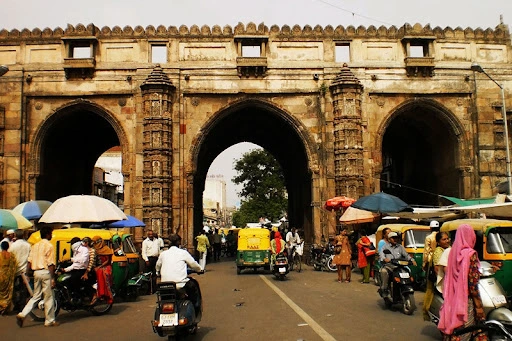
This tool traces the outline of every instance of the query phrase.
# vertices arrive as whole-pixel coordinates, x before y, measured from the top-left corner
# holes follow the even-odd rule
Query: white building
[[[223,175],[209,175],[206,179],[205,184],[205,188],[203,194],[203,205],[206,205],[207,202],[213,202],[218,203],[220,210],[224,210],[226,207],[226,183]]]

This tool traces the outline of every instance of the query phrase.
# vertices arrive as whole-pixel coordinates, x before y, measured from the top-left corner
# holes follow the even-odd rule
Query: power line
[[[383,21],[366,16],[347,9],[345,8],[340,7],[323,0],[315,0],[335,8],[348,13],[352,14],[352,16],[356,16],[373,21],[390,26],[393,26],[393,24]]]

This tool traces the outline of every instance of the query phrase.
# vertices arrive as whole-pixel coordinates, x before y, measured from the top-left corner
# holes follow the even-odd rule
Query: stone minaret
[[[143,104],[143,188],[142,193],[143,219],[147,227],[165,237],[172,233],[171,211],[172,205],[172,99],[176,88],[158,64],[141,85]]]
[[[333,100],[334,115],[334,144],[335,176],[335,188],[336,196],[345,195],[356,199],[364,195],[363,180],[363,152],[361,102],[363,87],[360,82],[350,70],[345,63],[340,72],[333,81],[330,87]]]

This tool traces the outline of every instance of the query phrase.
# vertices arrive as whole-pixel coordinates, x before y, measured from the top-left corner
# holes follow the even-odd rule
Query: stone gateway
[[[179,232],[190,247],[203,222],[202,197],[208,168],[217,155],[232,145],[246,141],[260,145],[274,155],[284,170],[289,198],[289,220],[291,225],[304,228],[306,241],[317,243],[335,229],[336,216],[321,207],[327,198],[344,195],[355,198],[381,190],[398,196],[410,204],[439,205],[441,195],[464,198],[492,196],[507,178],[506,148],[500,88],[485,75],[471,70],[472,63],[477,63],[505,89],[505,107],[511,106],[508,90],[512,86],[511,43],[509,29],[503,22],[493,29],[445,28],[405,24],[400,27],[268,26],[251,24],[232,26],[104,27],[77,25],[64,28],[0,31],[0,62],[10,69],[0,79],[0,206],[8,209],[28,199],[54,200],[68,194],[91,194],[93,166],[101,154],[117,145],[121,151],[126,213],[142,218],[146,225],[165,236],[173,232]]]

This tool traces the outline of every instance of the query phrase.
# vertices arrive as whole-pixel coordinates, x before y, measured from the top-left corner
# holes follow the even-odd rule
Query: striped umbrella
[[[25,218],[29,220],[40,219],[41,217],[51,205],[52,203],[51,201],[43,200],[33,200],[21,203],[12,209],[13,211],[18,213],[25,217]]]
[[[20,214],[12,210],[4,209],[0,209],[0,228],[5,229],[30,229],[33,225],[32,223]]]

